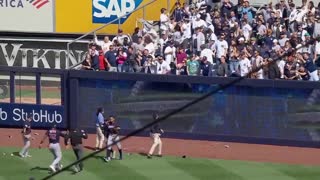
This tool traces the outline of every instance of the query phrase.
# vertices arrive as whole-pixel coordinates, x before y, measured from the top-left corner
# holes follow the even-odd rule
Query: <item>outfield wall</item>
[[[204,77],[119,73],[83,71],[50,70],[46,69],[0,67],[0,75],[11,71],[8,82],[1,84],[6,84],[10,90],[10,97],[6,104],[1,98],[0,108],[9,112],[16,107],[30,112],[33,107],[36,118],[40,111],[50,106],[49,116],[53,118],[49,121],[43,122],[37,121],[33,123],[33,127],[46,128],[59,120],[60,128],[79,127],[93,132],[95,128],[95,112],[97,107],[103,106],[105,110],[105,115],[115,115],[124,134],[141,127],[152,120],[152,113],[157,112],[163,115],[199,97],[205,93],[229,82],[232,78]],[[221,91],[199,103],[170,118],[161,124],[166,132],[165,137],[183,138],[209,140],[220,140],[301,146],[317,146],[320,140],[319,127],[320,97],[318,97],[320,86],[318,82],[289,81],[281,80],[259,80],[247,79],[225,90]],[[41,79],[41,74],[51,74],[61,77],[61,97],[60,105],[48,105],[41,107],[43,103],[42,98],[44,93],[38,86],[43,86]],[[17,102],[18,93],[12,92],[20,89],[11,86],[11,84],[20,85],[14,75],[23,73],[28,74],[35,74],[36,92],[35,103],[27,106],[25,102]],[[2,127],[19,127],[19,123],[12,118],[18,115],[12,114],[5,120],[0,121]],[[60,113],[62,118],[61,123],[59,117],[55,111]],[[141,136],[147,136],[149,131],[145,131]]]

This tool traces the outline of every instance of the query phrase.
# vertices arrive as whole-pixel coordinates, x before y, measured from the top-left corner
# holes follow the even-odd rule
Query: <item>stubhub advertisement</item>
[[[123,18],[121,18],[120,23],[122,24],[127,20],[130,15],[129,13],[132,12],[139,7],[139,6],[142,2],[142,0],[94,0],[92,1],[93,5],[92,9],[93,17],[93,23],[108,23],[118,18],[127,14],[129,14]],[[116,21],[111,24],[117,24],[120,22]]]
[[[40,105],[26,104],[0,103],[0,127],[2,126],[21,127],[28,116],[32,118],[31,126],[33,127],[42,128],[48,128],[52,126],[54,124],[61,128],[66,128],[66,122],[64,118],[64,111],[63,106]]]

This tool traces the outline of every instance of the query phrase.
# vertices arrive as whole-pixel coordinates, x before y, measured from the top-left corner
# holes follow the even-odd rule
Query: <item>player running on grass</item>
[[[29,154],[29,148],[31,144],[31,140],[30,142],[31,136],[31,123],[32,119],[31,116],[28,116],[25,121],[24,124],[23,128],[21,134],[22,132],[22,137],[24,142],[24,146],[20,152],[19,153],[20,157],[32,157]]]
[[[161,157],[162,157],[162,142],[160,137],[164,132],[160,127],[160,125],[159,124],[155,124],[154,127],[153,125],[150,131],[150,135],[153,140],[153,144],[147,156],[149,159],[152,158],[153,153],[156,147],[158,146],[158,156]],[[158,113],[153,115],[154,120],[157,120],[159,117]]]
[[[115,117],[111,116],[109,118],[109,122],[107,126],[107,127],[109,134],[107,144],[109,147],[107,149],[107,156],[103,159],[107,162],[109,162],[111,159],[110,155],[112,147],[113,146],[110,146],[112,143],[117,142],[116,145],[118,149],[119,153],[119,160],[122,160],[122,150],[121,143],[119,141],[120,137],[119,136],[120,127],[116,125],[115,121]]]
[[[46,139],[49,138],[49,149],[53,155],[54,156],[54,160],[50,166],[48,167],[53,171],[51,172],[56,172],[56,170],[58,170],[62,169],[63,166],[60,163],[62,156],[60,144],[60,136],[63,137],[66,135],[64,134],[56,128],[56,125],[53,126],[53,127],[46,132],[40,143],[39,148],[41,148],[41,146]]]

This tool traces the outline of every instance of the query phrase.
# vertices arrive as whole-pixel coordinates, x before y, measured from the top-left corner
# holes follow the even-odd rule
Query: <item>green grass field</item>
[[[21,98],[26,97],[34,97],[35,99],[36,95],[36,91],[34,90],[16,90],[15,94],[16,98],[23,97]],[[43,91],[41,95],[42,95],[42,98],[51,98],[60,99],[61,97],[61,93],[58,91]],[[10,96],[9,92],[8,94],[5,95],[7,96],[1,97],[0,98],[0,99],[9,98]]]
[[[36,91],[34,90],[17,90],[16,93],[16,98],[23,97],[36,97]],[[61,98],[60,92],[58,91],[42,91],[42,98]]]
[[[66,171],[52,179],[77,180],[100,180],[104,179],[125,180],[145,180],[149,179],[154,180],[209,180],[213,179],[220,180],[318,180],[320,177],[320,167],[305,166],[299,165],[286,165],[267,163],[261,163],[238,161],[212,160],[204,159],[196,159],[176,157],[168,157],[148,159],[146,157],[137,154],[129,155],[126,153],[123,161],[116,160],[106,163],[99,157],[92,158],[85,162],[85,170],[75,175],[71,171]],[[10,156],[11,153],[18,151],[18,149],[8,148],[0,148],[0,180],[26,180],[30,177],[34,177],[40,179],[48,175],[48,166],[52,160],[52,156],[47,149],[31,149],[32,158],[22,158],[15,156]],[[62,163],[66,165],[72,162],[75,158],[72,151],[68,150],[63,152],[63,158]],[[6,153],[5,157],[2,153]]]

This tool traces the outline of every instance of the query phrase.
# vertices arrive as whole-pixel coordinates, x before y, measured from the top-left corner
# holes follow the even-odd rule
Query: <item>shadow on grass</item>
[[[42,171],[47,171],[49,174],[53,172],[52,171],[50,168],[37,166],[32,168],[31,167],[30,171],[35,171],[33,170]],[[66,170],[68,172],[74,173],[75,171],[71,168]]]
[[[43,167],[37,166],[32,168],[31,167],[30,171],[38,170],[39,171],[51,171],[50,168]]]
[[[100,161],[105,162],[104,157],[105,156],[95,156],[91,157],[94,158],[98,160],[102,160]]]
[[[145,156],[145,158],[148,154],[144,152],[139,152],[138,154],[142,156]]]
[[[14,152],[12,153],[14,156],[21,157],[19,153],[20,152]]]
[[[96,150],[96,148],[88,146],[84,146],[84,148],[94,151]]]

